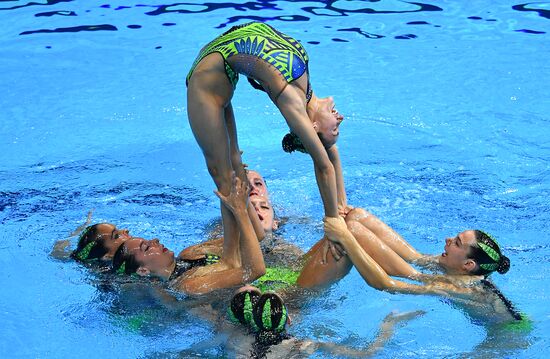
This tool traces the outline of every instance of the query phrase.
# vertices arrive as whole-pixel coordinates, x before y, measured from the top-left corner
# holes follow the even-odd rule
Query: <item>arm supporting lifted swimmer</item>
[[[312,126],[306,110],[306,102],[305,95],[297,88],[291,84],[284,89],[278,99],[276,104],[286,121],[291,131],[299,137],[306,150],[313,160],[315,171],[316,179],[323,203],[326,217],[338,217],[338,200],[336,179],[334,167],[330,160],[326,150],[322,144],[316,132]]]
[[[178,259],[183,260],[191,261],[203,259],[209,254],[212,255],[223,256],[223,251],[224,237],[213,239],[194,245],[188,247],[181,251],[178,256]],[[265,238],[265,232],[261,225],[257,212],[254,209],[250,204],[247,208],[248,214],[258,240],[260,241]]]
[[[347,202],[347,196],[346,194],[344,180],[342,167],[339,152],[337,146],[333,144],[327,151],[330,160],[333,165],[335,173],[336,184],[337,188],[337,200],[339,212],[346,215],[349,210]]]
[[[223,256],[219,263],[201,268],[202,270],[200,275],[196,275],[198,271],[188,276],[184,275],[177,279],[174,285],[176,289],[181,290],[190,294],[202,294],[210,292],[217,289],[233,287],[251,282],[265,273],[265,265],[259,243],[247,212],[246,203],[248,200],[248,195],[247,184],[242,181],[233,174],[233,183],[230,194],[226,197],[219,192],[216,192],[224,204],[231,210],[235,217],[240,231],[238,238],[225,238],[225,240],[238,240],[240,258],[225,262],[226,258]],[[241,263],[237,266],[231,266],[226,263]],[[223,269],[215,271],[214,268],[219,265]]]

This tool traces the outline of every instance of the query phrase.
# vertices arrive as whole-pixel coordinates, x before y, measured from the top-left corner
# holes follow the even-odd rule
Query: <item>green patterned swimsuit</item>
[[[199,62],[205,57],[215,52],[220,53],[224,60],[226,73],[234,89],[238,81],[238,74],[229,64],[227,60],[234,55],[249,55],[260,59],[272,65],[285,79],[289,83],[301,77],[308,69],[308,56],[305,50],[297,40],[278,31],[267,24],[255,22],[235,26],[203,47],[193,64],[187,76],[187,83]],[[311,97],[311,89],[308,81],[306,96],[309,101]],[[250,83],[258,89],[259,84]]]

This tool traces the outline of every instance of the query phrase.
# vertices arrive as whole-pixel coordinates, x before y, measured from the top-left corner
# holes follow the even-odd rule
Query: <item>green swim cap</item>
[[[254,321],[259,329],[262,331],[271,331],[279,333],[284,331],[288,318],[288,312],[283,300],[275,293],[269,292],[263,294],[259,299],[254,309]]]
[[[230,319],[233,323],[239,324],[239,323],[249,327],[255,331],[259,330],[258,329],[253,318],[253,311],[256,304],[261,293],[257,290],[253,289],[242,291],[234,295],[227,310],[228,315]]]
[[[75,256],[78,260],[83,261],[87,260],[92,249],[97,243],[96,241],[91,241],[91,242],[87,244],[84,248],[82,248],[79,252],[75,253]]]

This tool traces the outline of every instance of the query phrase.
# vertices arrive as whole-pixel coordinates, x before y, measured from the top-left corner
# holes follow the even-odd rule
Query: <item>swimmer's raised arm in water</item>
[[[131,274],[135,273],[140,276],[157,278],[168,282],[169,286],[177,290],[192,294],[204,294],[217,289],[227,288],[244,284],[257,278],[265,272],[263,258],[256,235],[248,215],[246,203],[248,199],[247,184],[242,182],[239,178],[233,176],[233,183],[229,195],[225,196],[217,191],[217,193],[224,205],[231,210],[237,220],[241,234],[234,237],[228,237],[225,241],[233,241],[232,245],[238,246],[239,252],[233,256],[225,254],[217,263],[202,267],[189,268],[189,263],[179,261],[174,257],[174,253],[166,248],[157,240],[147,240],[140,238],[131,239],[120,246],[113,259],[113,271],[122,274]]]

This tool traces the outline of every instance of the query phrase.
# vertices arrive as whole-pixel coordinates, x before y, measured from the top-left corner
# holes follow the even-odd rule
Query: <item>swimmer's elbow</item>
[[[321,159],[322,160],[316,160],[315,162],[315,166],[318,172],[324,176],[334,176],[335,170],[334,172],[334,167],[330,161]]]
[[[255,271],[255,276],[254,280],[266,274],[266,268],[264,263],[260,264],[262,265],[258,265]]]
[[[370,286],[378,290],[388,292],[393,294],[401,292],[401,285],[400,287],[401,282],[395,280],[390,278],[391,279],[384,279],[373,281],[369,283]]]
[[[266,270],[265,265],[262,260],[262,263],[259,263],[252,266],[249,271],[244,272],[243,281],[245,283],[249,283],[257,279],[265,274]]]

